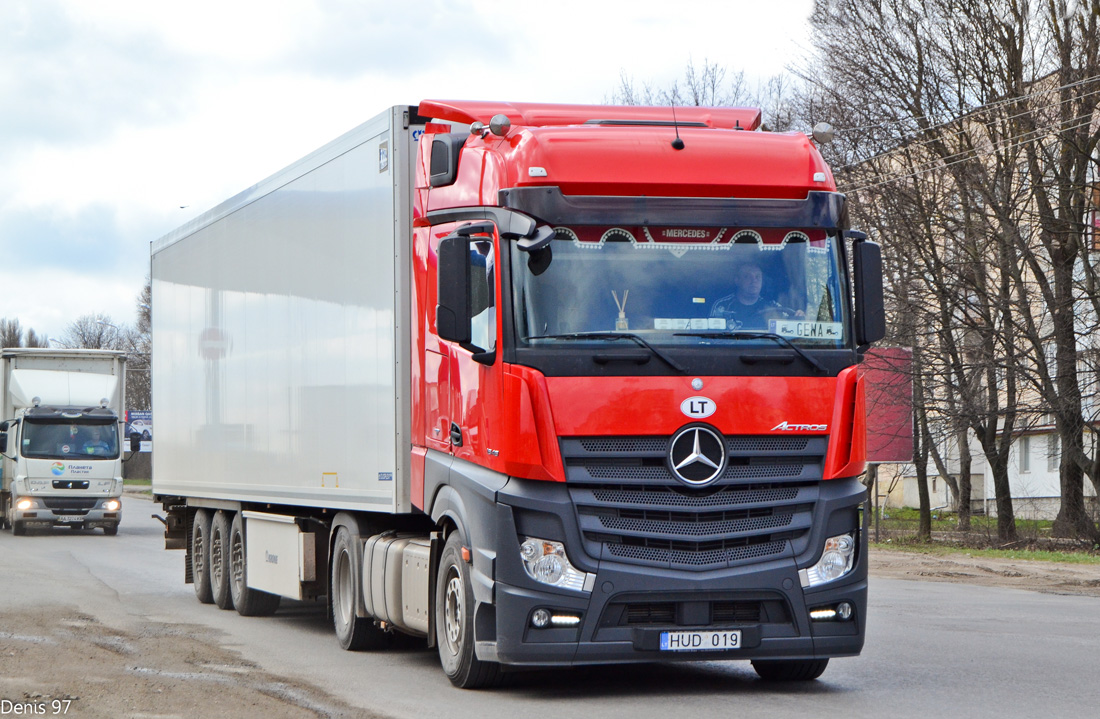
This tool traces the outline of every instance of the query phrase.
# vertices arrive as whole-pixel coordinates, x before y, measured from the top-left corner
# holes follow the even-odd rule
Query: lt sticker
[[[716,405],[714,401],[708,398],[700,396],[696,396],[685,399],[681,404],[680,408],[683,414],[691,418],[700,419],[711,416],[716,410]]]

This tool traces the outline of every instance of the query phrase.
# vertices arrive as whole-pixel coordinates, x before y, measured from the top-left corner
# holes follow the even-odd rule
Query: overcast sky
[[[58,339],[78,316],[101,311],[120,324],[134,322],[137,297],[148,271],[150,242],[392,105],[415,104],[423,99],[467,99],[536,102],[601,103],[616,90],[621,73],[663,88],[681,76],[689,60],[744,71],[752,84],[798,61],[805,51],[811,0],[690,0],[561,0],[476,2],[457,0],[0,0],[0,317],[19,319],[24,326]]]

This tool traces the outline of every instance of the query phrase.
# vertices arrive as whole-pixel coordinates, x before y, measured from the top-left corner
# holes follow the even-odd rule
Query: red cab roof
[[[479,122],[487,125],[494,115],[505,114],[515,126],[541,127],[583,124],[589,121],[628,121],[673,123],[673,108],[666,106],[625,106],[546,104],[470,101],[427,100],[420,103],[419,114],[424,117],[467,124]],[[760,123],[761,111],[753,108],[679,106],[674,109],[676,123],[702,123],[709,127],[731,129],[756,130]]]

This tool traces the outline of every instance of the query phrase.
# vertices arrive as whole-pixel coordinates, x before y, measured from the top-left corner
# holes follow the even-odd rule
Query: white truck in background
[[[120,421],[125,394],[125,353],[109,350],[10,348],[0,351],[3,367],[0,377],[4,413],[0,417],[0,525],[21,536],[29,528],[47,528],[61,525],[77,529],[102,528],[107,535],[116,535],[121,518],[123,435]]]

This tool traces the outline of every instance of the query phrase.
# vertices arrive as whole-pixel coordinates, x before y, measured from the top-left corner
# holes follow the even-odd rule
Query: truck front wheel
[[[229,552],[231,522],[233,513],[218,509],[211,522],[209,564],[211,590],[214,603],[221,609],[233,609],[230,587]]]
[[[829,658],[814,660],[758,660],[752,662],[753,668],[761,678],[767,681],[807,681],[814,680],[821,676],[829,662]]]
[[[346,528],[339,527],[333,545],[331,567],[330,601],[335,633],[340,644],[344,649],[353,651],[371,649],[382,649],[390,644],[391,636],[375,625],[372,617],[360,617],[356,615],[357,577],[354,544],[356,540]]]
[[[452,532],[448,538],[441,556],[436,580],[435,611],[436,642],[443,670],[453,685],[462,688],[478,688],[498,685],[503,675],[499,663],[479,660],[475,655],[473,627],[474,602],[469,564],[463,559],[463,545],[458,532]]]
[[[210,604],[214,602],[213,594],[211,586],[210,561],[210,538],[212,517],[210,512],[205,509],[197,509],[193,520],[190,558],[192,579],[196,596],[201,603]]]
[[[247,572],[247,561],[243,515],[239,512],[234,515],[230,530],[229,557],[229,585],[233,604],[241,616],[270,616],[276,612],[281,601],[281,596],[248,587],[246,582]]]

